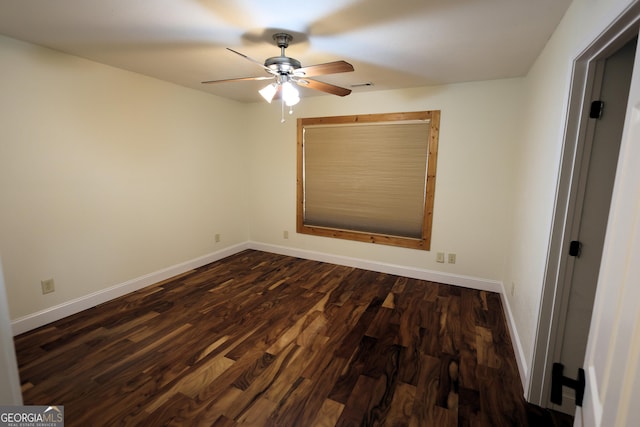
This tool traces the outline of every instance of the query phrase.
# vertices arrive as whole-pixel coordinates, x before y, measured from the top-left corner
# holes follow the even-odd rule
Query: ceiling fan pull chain
[[[285,122],[284,113],[284,105],[285,103],[284,98],[281,98],[281,123],[283,123]]]

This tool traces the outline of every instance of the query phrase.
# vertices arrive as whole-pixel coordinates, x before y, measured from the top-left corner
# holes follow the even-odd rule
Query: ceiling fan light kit
[[[275,83],[271,83],[262,89],[258,91],[261,96],[269,103],[271,103],[274,97],[278,90],[278,85]]]
[[[297,104],[300,100],[299,93],[297,89],[293,85],[290,81],[287,81],[282,84],[282,97],[286,105],[290,107]]]
[[[339,61],[303,67],[299,60],[285,56],[285,50],[293,39],[291,35],[286,33],[277,33],[272,36],[281,51],[280,56],[272,57],[265,60],[264,64],[230,48],[228,50],[262,67],[270,76],[249,77],[201,82],[207,84],[253,80],[263,80],[274,79],[274,81],[257,92],[269,103],[280,93],[282,108],[282,122],[284,122],[284,105],[289,106],[289,114],[293,114],[292,107],[300,101],[299,91],[294,86],[298,85],[340,96],[347,96],[352,90],[308,78],[314,76],[354,71],[353,66],[345,61]]]

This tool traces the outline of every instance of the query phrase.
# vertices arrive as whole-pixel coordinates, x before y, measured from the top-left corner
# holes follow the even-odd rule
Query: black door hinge
[[[564,385],[575,390],[575,402],[577,406],[582,406],[584,395],[586,381],[585,380],[585,374],[582,368],[578,368],[578,378],[576,379],[568,378],[563,375],[564,365],[560,363],[554,363],[552,370],[552,381],[550,401],[555,404],[562,405],[562,390]]]
[[[579,241],[572,241],[570,242],[569,251],[569,255],[575,257],[579,257],[581,253],[582,243]]]
[[[604,106],[604,102],[599,100],[595,100],[597,101],[592,101],[590,109],[589,117],[595,119],[600,119],[602,116]]]

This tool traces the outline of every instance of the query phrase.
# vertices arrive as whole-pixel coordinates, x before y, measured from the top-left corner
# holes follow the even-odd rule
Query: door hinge
[[[579,241],[571,241],[569,247],[569,255],[575,257],[579,257],[581,253],[582,243]]]
[[[600,119],[602,116],[604,106],[604,102],[600,100],[595,100],[597,101],[592,101],[590,109],[589,117],[595,119]]]
[[[577,406],[582,406],[584,395],[586,381],[585,380],[585,371],[581,368],[578,369],[578,378],[574,379],[563,376],[564,365],[560,363],[554,363],[552,370],[552,380],[550,401],[555,404],[562,405],[562,394],[563,386],[571,388],[575,390],[575,402]]]

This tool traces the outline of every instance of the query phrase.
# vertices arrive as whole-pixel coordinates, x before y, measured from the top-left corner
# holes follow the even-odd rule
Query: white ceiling
[[[256,81],[203,85],[200,81],[267,75],[259,66],[225,49],[229,47],[261,62],[281,52],[272,39],[273,33],[284,30],[295,37],[286,54],[299,60],[305,66],[340,60],[353,64],[355,72],[316,77],[321,81],[349,88],[355,84],[373,82],[373,87],[353,88],[354,92],[515,77],[525,75],[559,22],[571,0],[317,0],[309,2],[250,0],[0,0],[0,34],[228,98],[249,102],[261,100],[258,91],[266,82]],[[324,93],[306,89],[302,96],[319,95]]]

